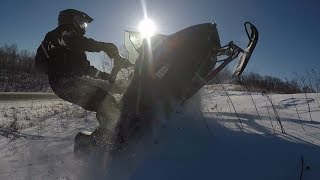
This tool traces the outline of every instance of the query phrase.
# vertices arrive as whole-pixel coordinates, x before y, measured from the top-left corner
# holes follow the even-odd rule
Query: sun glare
[[[139,24],[138,29],[140,33],[141,33],[143,38],[149,38],[155,34],[156,28],[156,27],[153,21],[147,18],[143,19]]]

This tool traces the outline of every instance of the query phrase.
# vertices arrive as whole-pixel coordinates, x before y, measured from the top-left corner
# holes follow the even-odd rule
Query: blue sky
[[[283,0],[275,1],[239,0],[145,0],[148,16],[155,21],[159,33],[170,34],[188,26],[205,22],[213,22],[217,23],[222,45],[232,40],[244,45],[246,41],[243,23],[249,21],[256,25],[260,32],[260,40],[250,62],[247,70],[257,72],[266,75],[291,78],[293,72],[301,72],[308,68],[313,68],[320,70],[318,52],[320,52],[320,25],[319,21],[320,13],[319,9],[320,3],[316,0]],[[46,32],[56,27],[58,12],[64,9],[72,8],[84,11],[95,19],[88,27],[86,36],[101,41],[112,42],[118,45],[123,44],[123,30],[137,30],[137,25],[143,17],[143,10],[141,0],[96,1],[92,0],[55,0],[5,0],[1,2],[0,20],[1,24],[0,33],[0,44],[9,43],[16,43],[20,49],[27,49],[33,52],[42,40]],[[93,60],[92,65],[101,66],[97,60]]]

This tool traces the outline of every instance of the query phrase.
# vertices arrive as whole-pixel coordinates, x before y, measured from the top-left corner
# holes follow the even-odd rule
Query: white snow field
[[[320,94],[273,94],[263,95],[256,93],[233,91],[234,86],[225,84],[205,87],[182,107],[179,107],[170,119],[162,119],[154,124],[153,137],[144,137],[136,142],[132,142],[127,151],[111,158],[108,162],[108,168],[101,174],[95,172],[96,167],[95,162],[75,159],[73,155],[73,140],[77,132],[81,130],[93,130],[97,125],[94,113],[86,111],[78,107],[60,100],[16,101],[0,101],[0,179],[33,179],[130,179],[134,180],[147,179],[159,180],[164,179],[214,179],[218,180],[231,179],[274,180],[320,180]]]

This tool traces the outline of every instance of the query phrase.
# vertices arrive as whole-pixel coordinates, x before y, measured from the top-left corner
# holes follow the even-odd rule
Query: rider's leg
[[[97,108],[97,113],[96,115],[100,125],[100,128],[106,130],[104,131],[112,132],[115,130],[119,117],[120,112],[119,107],[119,106],[116,100],[111,94],[107,93],[107,94]]]
[[[50,79],[50,84],[54,92],[62,99],[72,103],[80,106],[87,110],[97,112],[97,118],[100,125],[105,129],[107,125],[112,126],[119,111],[118,105],[114,97],[105,90],[92,83],[92,79],[84,77],[67,77],[69,78]],[[111,122],[107,122],[110,117]]]
[[[113,145],[117,143],[118,124],[119,120],[120,112],[119,107],[115,99],[112,95],[108,94],[97,109],[96,117],[98,121],[100,126],[92,133],[96,143],[105,147],[110,149],[114,147]]]

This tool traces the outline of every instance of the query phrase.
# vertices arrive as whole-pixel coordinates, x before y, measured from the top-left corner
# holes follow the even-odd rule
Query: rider
[[[99,79],[108,80],[111,84],[115,82],[116,75],[121,68],[126,68],[133,65],[128,60],[120,56],[118,49],[115,45],[111,43],[99,42],[92,39],[84,37],[86,26],[94,20],[85,13],[74,9],[68,9],[60,12],[58,20],[58,27],[52,31],[48,32],[37,51],[35,67],[38,69],[44,71],[48,74],[49,83],[54,93],[61,98],[65,100],[83,107],[84,109],[97,112],[97,118],[100,124],[105,130],[114,127],[112,126],[119,113],[118,106],[114,97],[105,90],[91,83],[93,78]],[[90,65],[85,53],[86,52],[97,52],[104,51],[110,58],[114,60],[114,67],[112,70],[111,75],[100,71]]]

